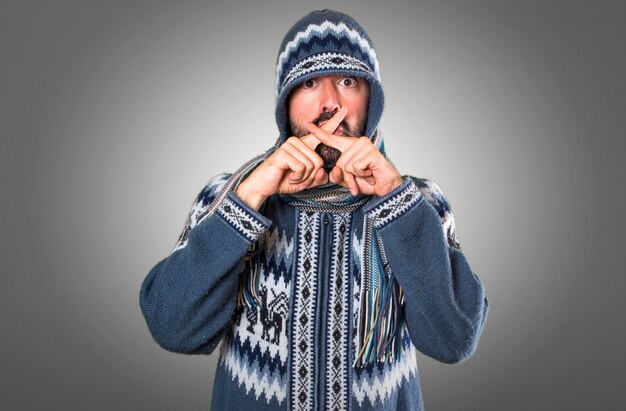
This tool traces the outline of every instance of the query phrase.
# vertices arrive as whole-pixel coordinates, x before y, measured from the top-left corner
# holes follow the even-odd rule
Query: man
[[[209,354],[222,342],[211,407],[221,410],[282,409],[424,409],[417,375],[416,350],[448,364],[463,361],[474,352],[488,311],[483,286],[469,268],[456,239],[453,216],[439,187],[431,181],[401,175],[385,156],[383,141],[377,129],[384,105],[376,54],[364,29],[348,15],[325,10],[310,13],[295,24],[283,40],[278,57],[276,115],[280,135],[273,149],[243,165],[237,172],[216,177],[199,194],[175,250],[151,270],[143,284],[140,297],[141,307],[154,339],[167,350],[192,354]]]

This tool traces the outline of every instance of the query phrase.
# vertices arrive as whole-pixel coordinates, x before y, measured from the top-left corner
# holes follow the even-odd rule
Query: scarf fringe
[[[245,262],[244,271],[245,275],[240,276],[240,283],[238,288],[237,305],[240,308],[245,306],[250,312],[255,313],[257,309],[261,304],[261,299],[259,295],[260,283],[258,265],[252,261],[257,252],[257,244],[255,241],[249,248],[244,258]]]
[[[364,366],[378,362],[380,363],[400,361],[404,353],[400,330],[404,315],[403,310],[404,294],[402,289],[389,268],[380,237],[373,231],[372,222],[367,220],[365,230],[365,258],[362,285],[359,322],[357,326],[357,353],[355,357],[354,366]]]

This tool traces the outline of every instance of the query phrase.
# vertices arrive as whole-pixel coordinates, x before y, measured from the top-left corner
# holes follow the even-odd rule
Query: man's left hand
[[[338,149],[343,153],[329,174],[329,180],[333,183],[348,187],[353,196],[359,193],[370,195],[384,196],[402,184],[403,178],[395,168],[382,154],[366,135],[360,138],[354,137],[339,136],[329,133],[312,123],[305,123],[306,128],[325,145]]]

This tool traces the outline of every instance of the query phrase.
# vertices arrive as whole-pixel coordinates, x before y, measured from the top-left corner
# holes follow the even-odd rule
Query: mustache
[[[324,111],[313,121],[312,121],[316,126],[320,127],[320,123],[326,121],[330,120],[336,113],[339,110],[335,110],[333,111]],[[345,120],[342,120],[340,124],[344,130],[348,130],[349,126]]]

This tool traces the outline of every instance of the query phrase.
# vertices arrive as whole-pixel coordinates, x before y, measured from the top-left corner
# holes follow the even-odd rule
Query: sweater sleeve
[[[454,218],[440,188],[431,181],[405,177],[404,183],[395,190],[367,206],[365,211],[368,218],[374,219],[373,225],[381,239],[388,265],[404,292],[404,310],[410,337],[416,348],[426,355],[445,363],[459,363],[470,357],[475,351],[487,316],[488,306],[483,285],[471,269],[459,246],[454,227]]]
[[[259,213],[251,209],[233,193],[229,193],[213,215],[207,215],[207,210],[225,181],[226,176],[218,176],[203,189],[196,199],[182,234],[172,253],[156,265],[145,278],[140,291],[140,306],[149,329],[156,342],[169,351],[191,354],[210,354],[216,347],[235,310],[239,275],[244,268],[244,257],[249,248],[270,225],[270,221]]]

